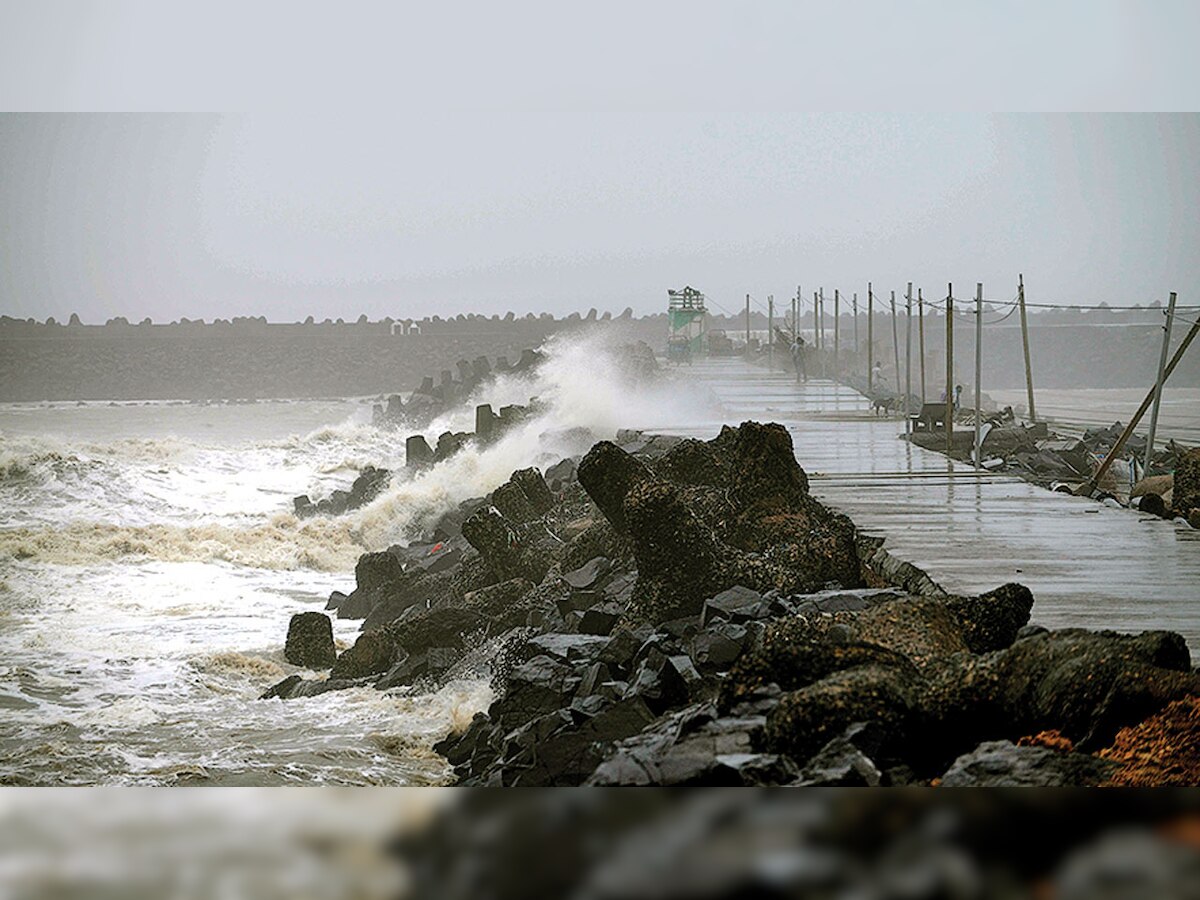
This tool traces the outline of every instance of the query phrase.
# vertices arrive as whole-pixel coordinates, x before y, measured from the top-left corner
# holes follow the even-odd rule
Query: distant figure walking
[[[802,381],[807,382],[806,363],[805,357],[807,348],[803,338],[797,335],[791,345],[790,351],[795,369],[797,384]]]
[[[872,370],[872,386],[875,391],[879,391],[883,383],[883,376],[882,365],[880,361],[876,360]]]

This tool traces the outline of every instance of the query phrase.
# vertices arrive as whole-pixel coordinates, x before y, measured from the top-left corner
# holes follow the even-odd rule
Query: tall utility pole
[[[891,305],[894,357],[895,374],[896,384],[896,393],[898,394],[900,390],[900,374],[898,343],[898,328],[896,306],[895,293],[893,289],[891,292]]]
[[[858,315],[857,292],[854,292],[852,301],[853,315],[854,354],[856,358],[860,350],[858,326]]]
[[[1145,474],[1149,476],[1165,377],[1165,371],[1176,305],[1176,292],[1170,292],[1158,372],[1145,453],[1143,469]]]
[[[749,359],[750,351],[750,295],[747,293],[745,301],[745,322],[746,344],[746,355]]]
[[[834,304],[834,374],[835,380],[839,375],[840,371],[839,342],[840,298],[840,294],[839,290],[835,289]]]
[[[974,401],[974,446],[975,464],[977,469],[982,469],[981,443],[982,439],[981,400],[981,352],[982,330],[982,283],[977,283],[975,338],[975,370]]]
[[[906,352],[905,375],[905,395],[903,407],[905,412],[905,434],[911,433],[911,419],[909,415],[909,399],[912,394],[911,373],[912,339],[912,283],[909,281],[906,292],[907,309],[906,316]]]
[[[951,454],[953,429],[954,409],[953,350],[953,309],[952,284],[949,284],[946,302],[946,387],[945,422],[946,452],[948,456]]]
[[[868,348],[868,368],[867,379],[868,395],[873,397],[873,292],[871,283],[868,283],[867,314],[868,319],[867,326]]]
[[[1036,417],[1030,353],[1023,278],[1023,274],[1019,274],[1019,281],[1018,294],[1021,328],[1027,389],[1028,411],[1028,418],[1031,423],[1036,422]]]
[[[773,371],[774,326],[774,318],[773,295],[768,295],[768,366],[770,371]]]
[[[919,338],[920,373],[921,395],[922,405],[927,400],[926,386],[925,355],[923,313],[924,305],[922,291],[918,288],[918,316]]]
[[[799,308],[799,304],[801,296],[801,286],[798,284],[796,294],[792,299],[792,310],[793,338],[797,340],[800,334]]]

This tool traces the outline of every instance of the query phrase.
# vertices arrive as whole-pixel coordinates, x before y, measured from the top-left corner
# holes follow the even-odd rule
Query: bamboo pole
[[[1145,452],[1143,468],[1145,475],[1149,475],[1151,462],[1156,434],[1164,382],[1164,374],[1176,305],[1176,292],[1170,293],[1158,370],[1157,379]]]
[[[1095,474],[1083,487],[1081,492],[1090,494],[1096,487],[1129,438],[1151,404],[1156,389],[1152,388],[1111,450]],[[1163,376],[1164,383],[1169,377],[1200,329],[1200,320],[1196,320],[1165,368]]]

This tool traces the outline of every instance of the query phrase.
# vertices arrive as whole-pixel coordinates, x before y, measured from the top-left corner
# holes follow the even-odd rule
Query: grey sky
[[[1200,76],[1185,41],[1197,33],[1200,4],[1090,3],[726,4],[497,4],[463,7],[282,4],[0,3],[0,100],[6,108],[251,109],[245,115],[0,115],[0,312],[21,316],[170,318],[262,314],[279,319],[544,310],[660,308],[666,288],[692,282],[730,308],[747,292],[784,298],[796,289],[891,290],[911,279],[939,297],[950,280],[964,297],[982,280],[990,297],[1012,297],[1017,272],[1024,272],[1032,296],[1058,301],[1146,302],[1200,284],[1200,115],[801,114],[781,110],[871,106],[901,108],[1043,107],[1194,108]]]

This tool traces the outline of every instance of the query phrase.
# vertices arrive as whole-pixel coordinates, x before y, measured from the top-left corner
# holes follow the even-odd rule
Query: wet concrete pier
[[[1200,652],[1200,532],[1130,510],[1109,508],[1093,501],[1050,492],[1011,476],[984,473],[903,441],[904,420],[875,418],[866,400],[850,389],[822,379],[798,385],[790,372],[770,371],[735,360],[705,360],[683,371],[713,391],[724,409],[723,421],[735,424],[746,419],[783,422],[792,433],[798,460],[808,473],[813,495],[850,516],[867,533],[882,535],[890,552],[919,566],[950,591],[975,594],[1012,580],[1028,585],[1036,598],[1032,621],[1051,627],[1081,626],[1128,631],[1167,629],[1183,633],[1194,655]],[[715,435],[723,422],[715,421],[690,429],[662,429],[707,438]]]

